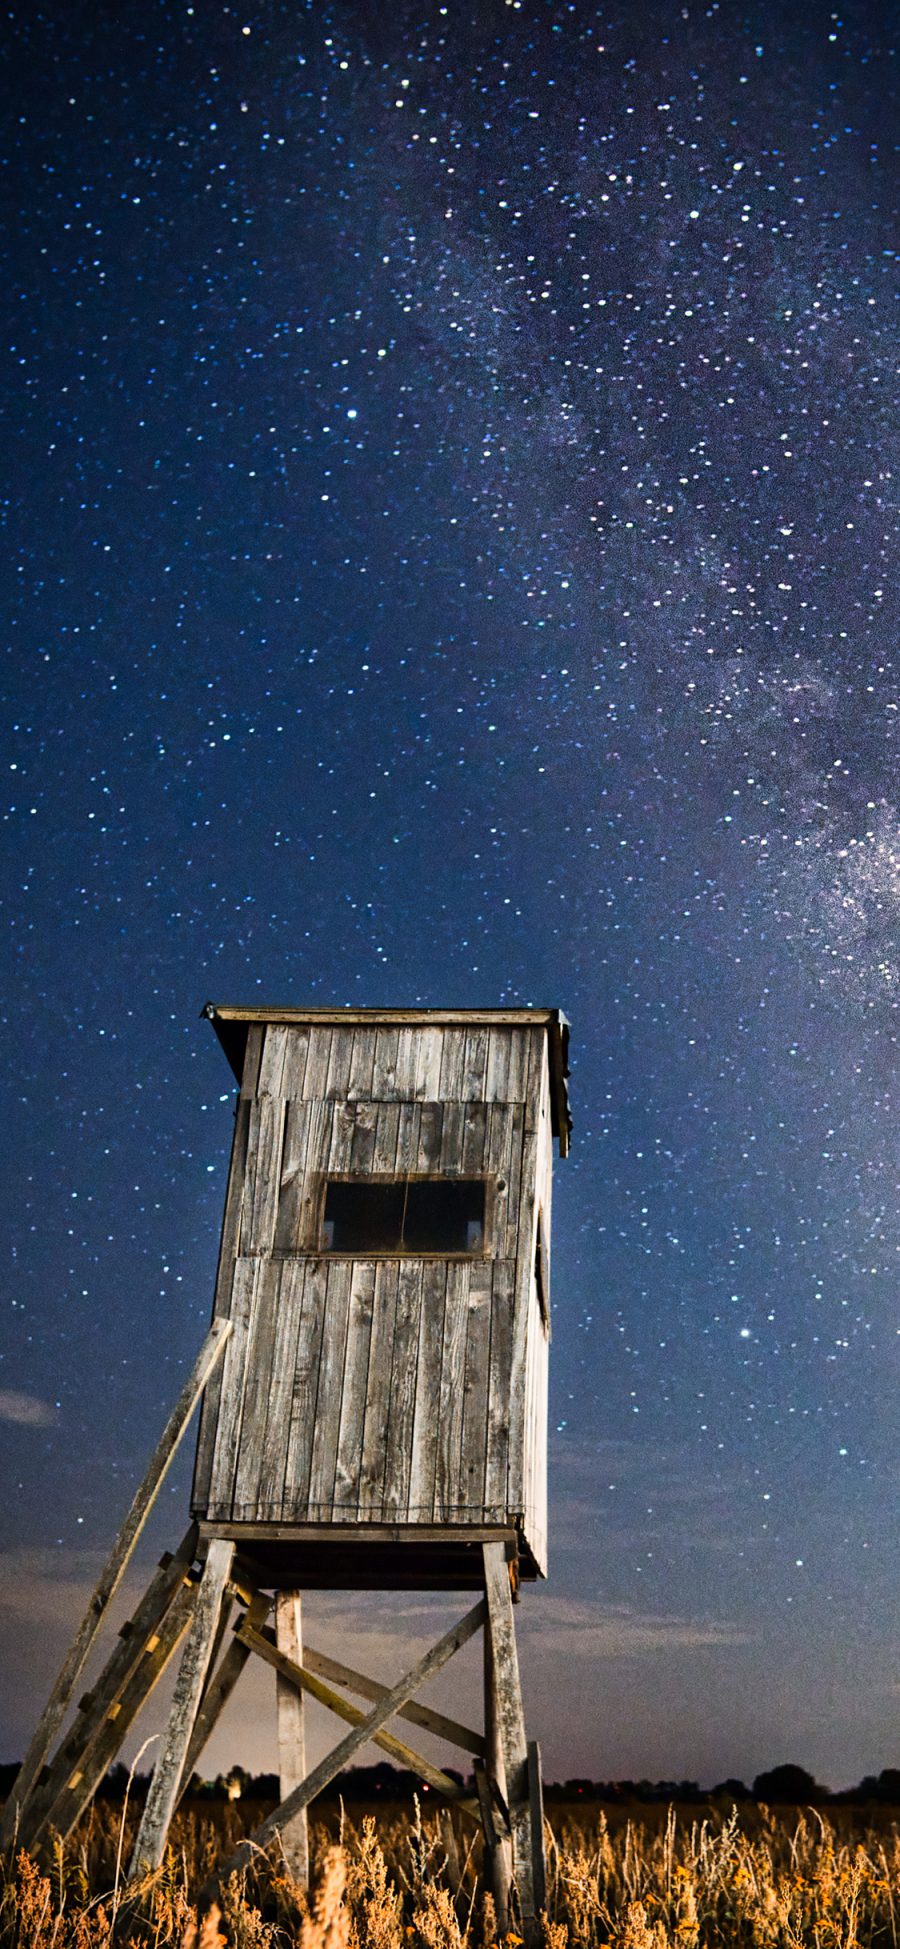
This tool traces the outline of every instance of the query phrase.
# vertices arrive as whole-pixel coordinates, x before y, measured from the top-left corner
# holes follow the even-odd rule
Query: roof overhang
[[[558,1137],[561,1158],[568,1154],[571,1123],[567,1090],[569,1029],[568,1019],[561,1010],[533,1008],[516,1009],[364,1008],[316,1008],[238,1007],[207,1002],[201,1014],[211,1022],[237,1081],[241,1082],[249,1027],[253,1024],[403,1026],[472,1026],[547,1027],[553,1133]]]

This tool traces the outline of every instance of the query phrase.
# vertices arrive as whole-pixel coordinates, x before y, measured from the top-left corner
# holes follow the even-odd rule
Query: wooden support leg
[[[534,1866],[535,1848],[543,1849],[543,1835],[533,1835],[528,1773],[528,1760],[509,1575],[503,1544],[487,1543],[483,1548],[493,1667],[495,1706],[499,1737],[505,1764],[511,1833],[513,1874],[518,1897],[523,1936],[528,1944],[536,1940],[539,1928],[536,1901]]]
[[[179,1802],[185,1792],[200,1757],[251,1654],[249,1648],[236,1638],[228,1648],[217,1670],[208,1680],[197,1715],[186,1758],[179,1790]],[[271,1606],[271,1599],[261,1592],[250,1597],[245,1620],[259,1630],[264,1625]],[[223,1603],[223,1615],[228,1607]]]
[[[279,1674],[276,1676],[280,1785],[280,1796],[283,1801],[306,1776],[304,1694]],[[295,1590],[277,1593],[275,1619],[277,1649],[299,1666],[303,1663],[301,1594]],[[304,1805],[282,1831],[281,1842],[287,1866],[294,1880],[304,1887],[308,1886],[309,1874],[308,1826],[307,1810]]]
[[[163,1745],[153,1774],[131,1861],[131,1877],[159,1866],[164,1854],[169,1826],[177,1801],[184,1766],[201,1699],[223,1602],[226,1598],[226,1586],[234,1551],[234,1543],[221,1539],[211,1540],[195,1605],[194,1615],[182,1659]]]
[[[509,1839],[499,1820],[499,1810],[493,1800],[492,1789],[495,1785],[505,1805],[508,1801],[505,1761],[496,1706],[496,1680],[491,1625],[488,1617],[483,1636],[484,1662],[484,1709],[486,1764],[485,1790],[489,1799],[482,1806],[485,1854],[485,1878],[494,1900],[499,1936],[505,1936],[509,1927],[509,1908],[512,1879],[512,1859]]]

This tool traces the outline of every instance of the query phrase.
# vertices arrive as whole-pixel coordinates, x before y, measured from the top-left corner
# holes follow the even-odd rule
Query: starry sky
[[[900,878],[895,522],[895,68],[890,7],[475,0],[32,3],[8,9],[4,180],[6,705],[3,1201],[7,1208],[0,1407],[5,1687],[0,1758],[20,1753],[96,1572],[207,1325],[230,1138],[233,1084],[202,1003],[561,1005],[572,1019],[574,1150],[556,1177],[551,1415],[551,1582],[524,1593],[519,1619],[529,1718],[550,1775],[722,1778],[792,1759],[836,1786],[900,1761],[896,1467],[900,1342],[896,1087]],[[397,1674],[430,1601],[359,1608],[329,1597],[319,1610],[359,1658]],[[259,1675],[212,1757],[271,1764],[268,1674]],[[177,1467],[129,1588],[185,1527],[190,1456]]]

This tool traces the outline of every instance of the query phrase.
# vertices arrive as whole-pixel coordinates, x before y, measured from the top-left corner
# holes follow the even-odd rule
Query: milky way
[[[230,1134],[231,1079],[199,1011],[202,1003],[560,1004],[573,1019],[573,1157],[557,1171],[552,1382],[552,1582],[521,1607],[526,1675],[550,1773],[722,1776],[793,1758],[838,1784],[897,1760],[895,1484],[899,1366],[896,1090],[900,820],[897,797],[895,260],[893,47],[886,9],[538,4],[177,6],[91,3],[14,9],[5,65],[16,115],[3,155],[6,190],[6,566],[15,579],[8,653],[6,1103],[3,1189],[11,1241],[0,1392],[9,1659],[17,1680],[2,1739],[19,1751],[77,1605],[205,1328]],[[23,1606],[49,1621],[39,1654],[21,1647]],[[165,1514],[169,1541],[184,1521],[184,1469]]]

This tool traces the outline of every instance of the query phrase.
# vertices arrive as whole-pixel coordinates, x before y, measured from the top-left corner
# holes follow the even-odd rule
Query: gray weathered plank
[[[352,1049],[352,1029],[348,1028],[337,1028],[333,1031],[324,1094],[330,1101],[346,1101],[349,1084]]]
[[[282,1521],[304,1521],[309,1510],[311,1473],[320,1367],[321,1363],[329,1267],[327,1261],[320,1258],[301,1263],[303,1271],[294,1365],[291,1377],[291,1400],[281,1517]],[[333,1378],[335,1354],[331,1348],[328,1366],[329,1383]]]
[[[384,1483],[391,1397],[392,1362],[398,1291],[399,1263],[395,1260],[382,1260],[377,1266],[376,1271],[360,1474],[358,1486],[358,1509],[361,1520],[381,1520],[384,1503]]]
[[[424,1262],[422,1270],[422,1292],[409,1489],[409,1514],[412,1521],[431,1523],[433,1514],[437,1442],[440,1407],[441,1357],[443,1338],[447,1267],[445,1261]]]
[[[279,1309],[278,1298],[282,1267],[278,1261],[264,1260],[260,1264],[248,1341],[243,1408],[235,1471],[234,1506],[236,1515],[259,1516],[260,1484],[268,1406],[273,1380],[273,1358]]]
[[[463,1137],[469,1106],[459,1101],[445,1103],[443,1111],[440,1159],[440,1172],[447,1176],[458,1176],[461,1172]]]
[[[441,1165],[441,1148],[444,1107],[440,1102],[426,1101],[421,1104],[419,1131],[418,1151],[416,1166],[418,1172],[426,1174],[439,1172]]]
[[[150,1784],[135,1843],[130,1872],[132,1878],[161,1864],[186,1758],[201,1698],[234,1550],[233,1543],[220,1539],[211,1539],[176,1683],[166,1732]]]
[[[376,1030],[366,1027],[357,1027],[352,1031],[353,1041],[347,1095],[349,1100],[363,1101],[372,1099],[372,1087]]]
[[[399,1028],[396,1062],[396,1093],[398,1100],[405,1102],[415,1100],[417,1083],[417,1063],[419,1031],[407,1026]]]
[[[253,1023],[248,1026],[240,1087],[242,1097],[252,1099],[256,1094],[265,1030],[265,1025],[261,1023]]]
[[[511,1406],[510,1384],[515,1266],[514,1261],[495,1261],[493,1265],[491,1311],[491,1328],[484,1506],[486,1520],[506,1521],[508,1505],[509,1430]]]
[[[306,1065],[304,1073],[303,1092],[305,1100],[319,1100],[330,1094],[328,1086],[332,1057],[335,1050],[343,1045],[346,1038],[341,1032],[324,1025],[313,1024],[310,1028]]]
[[[317,1399],[322,1402],[322,1412],[316,1411],[313,1421],[313,1438],[309,1486],[309,1516],[328,1518],[333,1510],[339,1425],[338,1417],[347,1340],[347,1328],[350,1292],[351,1266],[347,1260],[328,1263]]]
[[[492,1104],[501,1104],[509,1102],[510,1030],[491,1026],[488,1032],[488,1055],[485,1082],[485,1099]]]
[[[91,1596],[88,1607],[55,1682],[6,1805],[0,1836],[0,1844],[5,1845],[15,1832],[19,1811],[28,1799],[73,1696],[75,1685],[188,1425],[210,1373],[232,1335],[230,1321],[215,1320],[192,1369],[181,1390]]]
[[[398,1102],[379,1101],[376,1106],[376,1116],[372,1163],[373,1173],[394,1176],[396,1167],[400,1110]]]
[[[276,1252],[295,1251],[309,1242],[302,1231],[304,1196],[308,1178],[312,1119],[317,1112],[321,1114],[323,1105],[290,1099],[286,1105],[280,1172],[278,1204],[273,1243]]]
[[[285,1054],[283,1073],[283,1094],[290,1100],[302,1100],[305,1096],[305,1083],[310,1041],[310,1029],[305,1026],[290,1027]]]
[[[441,1031],[442,1045],[439,1097],[445,1104],[463,1101],[464,1093],[464,1074],[466,1030],[462,1028],[446,1028]]]
[[[281,1024],[269,1024],[265,1031],[256,1092],[258,1099],[265,1096],[282,1097],[287,1095],[285,1084],[285,1071],[289,1039],[296,1032]]]
[[[399,1262],[397,1298],[393,1346],[391,1356],[390,1399],[385,1449],[384,1482],[384,1519],[404,1519],[408,1515],[422,1299],[423,1263],[414,1259],[405,1259]]]
[[[280,1186],[281,1156],[286,1106],[282,1099],[264,1095],[251,1105],[250,1125],[241,1219],[239,1252],[241,1256],[270,1252],[273,1244]]]
[[[460,1500],[467,1513],[480,1519],[484,1508],[485,1495],[488,1397],[489,1383],[493,1276],[496,1262],[487,1261],[471,1265],[469,1278],[461,1439]]]
[[[328,1416],[337,1426],[336,1459],[332,1507],[345,1519],[357,1517],[359,1511],[363,1449],[376,1284],[375,1266],[371,1262],[355,1261],[350,1268],[350,1296],[345,1358],[338,1389],[334,1395],[320,1394],[318,1419]]]
[[[417,1050],[415,1096],[418,1100],[428,1102],[439,1101],[441,1093],[442,1029],[433,1027],[421,1029],[417,1037]]]
[[[488,1029],[483,1025],[473,1026],[466,1032],[463,1066],[463,1098],[470,1103],[481,1101],[485,1099],[488,1051]]]
[[[399,1028],[393,1027],[379,1027],[375,1032],[373,1069],[371,1089],[373,1097],[377,1100],[387,1101],[396,1100],[398,1096],[397,1079],[397,1067],[399,1043]]]
[[[482,1102],[466,1103],[462,1134],[461,1167],[463,1176],[477,1178],[485,1173],[485,1158],[488,1128],[488,1106]]]
[[[356,1104],[356,1116],[350,1152],[350,1171],[364,1177],[372,1172],[375,1147],[375,1138],[379,1106],[370,1101],[361,1101]]]
[[[238,1872],[284,1828],[301,1806],[308,1806],[367,1742],[375,1736],[402,1704],[406,1703],[484,1624],[487,1606],[482,1600],[433,1647],[376,1705],[360,1726],[353,1729],[313,1770],[306,1779],[232,1854],[200,1892],[200,1903],[208,1901],[221,1881]]]
[[[408,1177],[417,1167],[421,1118],[421,1106],[415,1102],[401,1102],[399,1109],[396,1157],[396,1172],[399,1177]]]
[[[433,1513],[435,1521],[451,1520],[458,1515],[462,1500],[461,1473],[461,1443],[464,1391],[465,1355],[470,1266],[465,1260],[447,1264],[447,1273],[441,1365],[438,1431],[436,1451]]]
[[[303,1259],[288,1259],[278,1269],[274,1308],[274,1328],[269,1369],[262,1408],[264,1424],[255,1495],[257,1518],[261,1520],[279,1520],[283,1509],[301,1318],[303,1313],[304,1288],[309,1262]]]
[[[226,1519],[231,1516],[234,1498],[234,1480],[240,1435],[246,1372],[246,1357],[257,1282],[262,1261],[244,1258],[236,1262],[230,1320],[232,1334],[225,1352],[218,1421],[211,1465],[207,1512],[211,1518]]]

